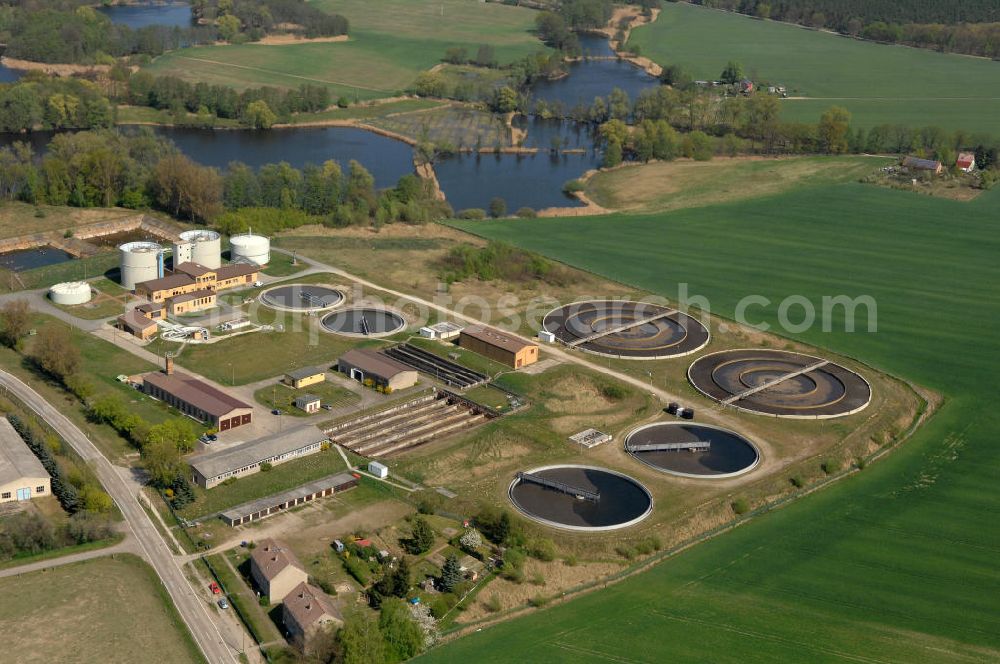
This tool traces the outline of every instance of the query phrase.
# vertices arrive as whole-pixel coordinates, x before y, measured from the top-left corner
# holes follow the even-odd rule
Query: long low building
[[[168,299],[204,290],[220,291],[241,286],[252,285],[258,278],[260,269],[257,265],[237,264],[229,264],[213,270],[197,263],[186,262],[177,266],[172,274],[160,278],[138,283],[134,290],[135,294],[154,302],[162,302]]]
[[[305,503],[341,492],[357,486],[358,480],[354,475],[344,472],[309,483],[292,490],[239,505],[222,512],[221,519],[232,527],[253,522]]]
[[[482,325],[473,325],[462,330],[459,336],[459,346],[516,369],[532,364],[538,360],[539,346],[513,335]]]
[[[356,348],[344,353],[338,360],[337,370],[360,382],[371,381],[372,384],[394,390],[404,389],[415,385],[418,381],[418,374],[416,370],[372,349],[366,348]]]
[[[239,478],[259,472],[261,464],[266,463],[276,465],[297,458],[319,452],[329,439],[323,431],[311,424],[284,431],[276,435],[262,438],[224,450],[199,456],[192,459],[190,463],[193,473],[193,481],[201,487],[209,489],[230,478]]]
[[[0,503],[22,501],[41,496],[49,495],[51,491],[51,478],[38,459],[6,418],[0,416]]]
[[[165,371],[143,374],[142,390],[145,394],[163,401],[196,420],[213,425],[221,432],[251,423],[253,410],[252,406],[199,379],[187,374],[174,371],[172,358],[167,358]]]

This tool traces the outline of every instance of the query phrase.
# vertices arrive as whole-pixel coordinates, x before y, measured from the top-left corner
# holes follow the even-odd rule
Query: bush
[[[804,486],[804,482],[803,478],[799,475],[794,475],[788,479],[792,486],[796,488],[801,488]]]
[[[273,469],[273,465],[270,463],[265,461],[260,463],[260,471],[263,472],[268,472]]]
[[[734,513],[738,515],[742,515],[749,511],[749,506],[746,500],[741,498],[734,500],[731,504],[731,508]]]
[[[601,395],[612,401],[620,401],[628,396],[628,390],[620,385],[612,384],[602,385],[600,389]]]
[[[638,554],[635,548],[629,545],[621,544],[615,547],[616,553],[627,560],[632,561]]]
[[[515,212],[515,216],[522,218],[533,218],[537,217],[537,212],[533,209],[529,207],[521,207]]]
[[[567,566],[571,567],[575,567],[578,563],[578,558],[574,555],[570,555],[563,559],[563,563]]]
[[[536,608],[544,607],[550,599],[540,594],[538,594],[529,599],[528,602],[529,606]]]
[[[527,551],[530,556],[544,562],[548,562],[555,559],[555,546],[552,540],[548,539],[538,539],[531,542],[528,547]]]
[[[564,183],[562,191],[568,194],[572,194],[584,191],[586,187],[585,183],[579,179],[571,179]]]
[[[839,463],[834,460],[829,459],[824,461],[820,465],[821,470],[826,474],[830,475],[836,472],[840,469]]]
[[[507,211],[506,203],[503,198],[498,197],[494,197],[489,204],[489,213],[491,217],[496,218],[502,217],[506,215],[506,209]]]
[[[499,612],[502,608],[502,604],[500,599],[498,595],[495,593],[490,596],[489,599],[483,602],[484,607],[490,612],[494,613]]]
[[[484,220],[486,217],[486,211],[479,208],[470,208],[459,211],[457,215],[459,219],[472,220]]]

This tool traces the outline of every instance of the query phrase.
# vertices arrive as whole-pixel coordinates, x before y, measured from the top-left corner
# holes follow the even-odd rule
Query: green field
[[[965,56],[941,54],[933,51],[865,42],[782,23],[757,20],[737,14],[715,11],[683,3],[665,3],[657,22],[634,30],[631,43],[639,45],[643,54],[662,64],[680,64],[697,79],[716,79],[729,59],[739,60],[751,78],[786,86],[790,97],[820,98],[808,100],[790,99],[782,102],[785,120],[816,122],[824,109],[837,104],[852,110],[855,125],[868,127],[883,123],[921,127],[930,125],[1000,134],[1000,63]]]
[[[445,106],[437,109],[395,115],[371,121],[372,125],[422,141],[429,141],[439,146],[448,145],[456,149],[471,149],[476,147],[489,148],[511,145],[510,132],[500,116],[487,112],[458,106]]]
[[[154,651],[162,661],[181,662],[200,662],[204,661],[153,570],[135,556],[118,554],[114,559],[102,558],[0,580],[0,593],[5,599],[0,605],[0,627],[5,635],[6,661],[23,662],[103,662],[128,663],[147,660]]]
[[[498,61],[507,63],[541,49],[542,45],[531,32],[535,13],[530,10],[474,0],[380,0],[377,4],[358,0],[320,0],[316,4],[327,10],[345,15],[351,22],[350,41],[276,45],[249,44],[187,48],[158,57],[147,69],[152,72],[177,75],[187,80],[229,85],[239,88],[266,86],[293,88],[305,83],[326,84],[333,94],[360,100],[390,96],[410,85],[420,71],[438,64],[449,46],[465,46],[473,57],[481,43],[494,45]]]
[[[870,294],[878,302],[878,333],[823,332],[818,325],[798,338],[848,354],[944,393],[946,401],[934,418],[901,448],[852,477],[684,553],[614,587],[465,637],[426,656],[423,661],[688,661],[743,662],[785,661],[948,662],[996,661],[1000,656],[1000,576],[995,565],[1000,548],[998,476],[996,393],[1000,387],[1000,346],[992,342],[1000,316],[1000,302],[995,293],[1000,195],[996,191],[968,204],[851,184],[810,188],[759,200],[652,215],[457,224],[483,235],[508,240],[610,277],[672,296],[680,283],[709,298],[716,313],[732,316],[739,299],[749,294],[761,294],[776,302],[793,293],[817,300],[823,295]],[[775,324],[775,304],[753,318]]]

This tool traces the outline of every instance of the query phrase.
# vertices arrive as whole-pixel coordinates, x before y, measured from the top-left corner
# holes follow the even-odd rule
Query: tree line
[[[192,13],[199,21],[217,25],[220,39],[231,42],[257,41],[269,33],[292,30],[307,38],[328,37],[348,34],[349,22],[344,16],[325,12],[302,0],[191,0]]]
[[[12,85],[0,85],[0,132],[19,132],[39,129],[52,130],[109,127],[114,123],[114,107],[96,84],[82,79],[50,77],[34,72]]]
[[[960,2],[942,2],[938,0],[910,0],[906,3],[895,0],[689,0],[694,4],[813,27],[833,30],[842,34],[883,42],[898,43],[950,52],[993,57],[1000,55],[1000,8],[994,0],[964,0]]]

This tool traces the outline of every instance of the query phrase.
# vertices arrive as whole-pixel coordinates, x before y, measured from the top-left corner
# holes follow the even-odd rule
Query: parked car
[[[217,603],[218,605],[221,609],[227,609],[229,608],[229,604],[226,599],[227,598],[222,597],[224,598],[219,599]]]
[[[272,416],[273,415],[279,416],[283,414],[283,411],[279,409],[276,408],[271,411]]]
[[[217,595],[221,593],[221,590],[219,586],[216,582],[213,582],[209,584],[209,589],[210,589],[212,593]]]
[[[329,411],[333,410],[333,406],[330,404],[322,404],[321,408],[322,407],[325,410]]]
[[[255,287],[259,288],[263,286],[263,282],[259,280],[253,283],[254,288]]]
[[[199,442],[203,443],[204,444],[208,444],[212,442],[210,437],[206,435],[203,434],[198,438]]]
[[[208,434],[207,436],[209,440],[209,441],[214,442],[218,440],[218,436],[215,434]]]

